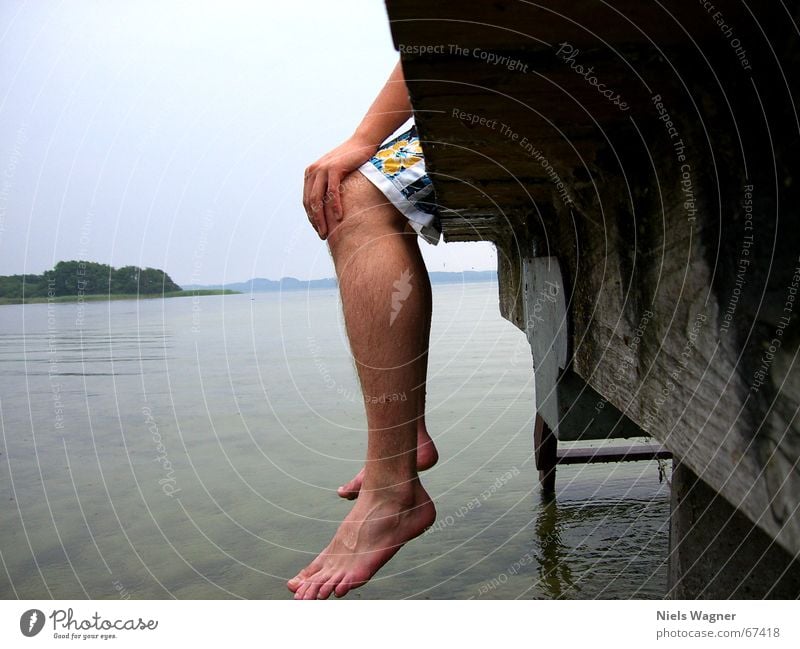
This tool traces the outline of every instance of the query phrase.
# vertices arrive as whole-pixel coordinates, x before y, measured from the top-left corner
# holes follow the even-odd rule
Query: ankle
[[[417,476],[403,481],[370,481],[366,476],[361,491],[362,497],[366,495],[371,498],[399,505],[402,508],[414,505],[416,498],[416,494],[420,484]]]

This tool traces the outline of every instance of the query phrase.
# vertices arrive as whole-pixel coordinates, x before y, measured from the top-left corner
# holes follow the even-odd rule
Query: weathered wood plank
[[[665,446],[654,444],[638,444],[634,445],[596,448],[588,447],[579,448],[559,449],[557,453],[557,464],[561,465],[595,463],[621,462],[666,459],[672,459],[672,453]]]

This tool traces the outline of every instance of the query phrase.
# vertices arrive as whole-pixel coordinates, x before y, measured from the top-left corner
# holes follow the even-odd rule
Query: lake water
[[[335,488],[359,470],[365,447],[364,417],[335,290],[247,295],[0,307],[0,595],[4,598],[290,598],[284,583],[325,546],[352,504],[336,497]],[[656,462],[559,468],[556,502],[543,501],[532,457],[533,373],[525,336],[498,314],[497,284],[435,285],[427,423],[442,460],[422,477],[439,510],[436,526],[401,550],[370,583],[349,596],[364,598],[660,598],[666,591],[669,491],[659,480]]]

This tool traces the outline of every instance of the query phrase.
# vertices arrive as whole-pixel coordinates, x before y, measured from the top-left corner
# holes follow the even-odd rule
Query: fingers
[[[320,237],[325,240],[337,223],[342,221],[343,215],[341,195],[342,179],[348,173],[348,168],[330,162],[326,157],[306,168],[303,190],[303,206],[310,221]]]
[[[307,168],[304,176],[303,197],[302,203],[310,223],[323,240],[327,234],[327,227],[323,210],[322,193],[326,184],[326,179],[327,174],[316,169],[312,166]]]
[[[326,217],[329,224],[333,224],[335,219],[337,222],[342,220],[341,198],[340,194],[341,172],[333,170],[328,175],[326,199]]]
[[[314,173],[310,167],[305,170],[302,202],[305,212],[310,220],[312,216],[310,204],[310,195],[313,184],[314,177]]]
[[[315,228],[322,239],[326,239],[328,232],[328,225],[326,221],[324,206],[324,196],[327,186],[327,174],[323,172],[319,172],[313,175],[313,185],[310,194],[310,217]]]

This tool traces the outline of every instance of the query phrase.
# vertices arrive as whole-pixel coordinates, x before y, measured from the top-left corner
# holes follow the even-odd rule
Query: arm
[[[398,61],[387,81],[356,130],[353,137],[377,149],[384,139],[411,116],[412,110],[401,66]]]
[[[306,168],[303,195],[303,204],[309,219],[321,238],[325,240],[335,221],[341,221],[342,215],[339,189],[342,181],[347,175],[369,159],[385,139],[390,134],[411,116],[412,111],[401,67],[399,61],[383,88],[350,138]]]

